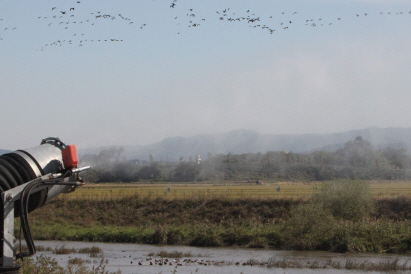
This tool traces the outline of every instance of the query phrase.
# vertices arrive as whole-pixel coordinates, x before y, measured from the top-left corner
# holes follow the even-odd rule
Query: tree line
[[[119,147],[101,151],[98,155],[85,155],[80,164],[88,164],[94,167],[83,176],[86,181],[93,182],[186,182],[224,180],[235,180],[250,181],[259,180],[282,181],[319,181],[339,179],[367,179],[396,180],[411,179],[411,155],[404,149],[388,148],[376,149],[366,140],[359,136],[357,138],[344,144],[344,147],[334,152],[318,151],[310,153],[296,153],[284,151],[270,151],[266,153],[250,153],[234,155],[230,153],[213,155],[209,152],[206,159],[199,164],[190,157],[188,163],[180,156],[180,162],[173,162],[157,161],[151,156],[149,161],[130,161],[122,157],[123,149]]]

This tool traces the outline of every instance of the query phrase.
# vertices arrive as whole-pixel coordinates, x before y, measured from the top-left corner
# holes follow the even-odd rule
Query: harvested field
[[[314,194],[320,182],[300,183],[288,182],[272,183],[268,182],[262,185],[256,185],[255,183],[239,182],[208,182],[210,183],[192,184],[145,184],[129,183],[107,184],[87,184],[79,188],[74,192],[69,194],[61,195],[60,198],[69,200],[74,199],[106,200],[119,199],[137,195],[143,198],[184,199],[203,198],[207,199],[218,198],[237,199],[252,198],[287,199],[291,198],[296,199],[307,198]],[[391,198],[399,196],[411,196],[411,182],[407,181],[369,181],[371,190],[375,198]],[[279,185],[281,191],[276,191]],[[170,192],[166,191],[170,186]]]

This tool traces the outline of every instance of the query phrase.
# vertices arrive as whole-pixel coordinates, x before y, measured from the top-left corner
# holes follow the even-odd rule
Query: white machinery
[[[79,173],[90,168],[90,167],[77,168],[78,161],[76,149],[74,145],[67,146],[57,138],[50,137],[42,140],[40,146],[24,150],[19,150],[6,154],[0,156],[0,187],[2,210],[0,214],[0,243],[2,248],[0,248],[0,273],[8,273],[13,274],[18,273],[20,266],[16,264],[16,259],[34,255],[36,251],[30,230],[28,219],[28,213],[43,205],[53,198],[60,194],[74,191],[77,186],[81,186],[83,183],[79,176]],[[25,253],[20,253],[16,255],[16,250],[14,232],[14,217],[20,217],[22,231],[29,251]]]

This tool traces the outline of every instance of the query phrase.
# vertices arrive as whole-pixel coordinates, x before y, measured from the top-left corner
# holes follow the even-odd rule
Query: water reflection
[[[399,258],[401,264],[406,264],[411,267],[411,256],[402,256],[387,254],[342,254],[326,252],[311,252],[281,251],[265,249],[219,248],[203,248],[183,246],[166,246],[131,244],[105,243],[46,241],[36,241],[36,245],[53,248],[57,246],[77,249],[94,246],[100,247],[103,251],[106,264],[106,270],[113,272],[119,270],[124,274],[139,273],[227,273],[239,273],[247,274],[268,273],[275,274],[294,273],[298,274],[307,273],[328,273],[332,274],[351,273],[362,273],[362,271],[327,269],[309,269],[315,264],[325,265],[330,262],[344,264],[348,261],[380,263]],[[44,254],[57,260],[61,266],[66,266],[69,259],[77,257],[87,261],[89,267],[100,265],[101,258],[91,258],[86,254],[74,254],[62,255],[54,254],[50,251],[44,251],[37,254]],[[268,268],[267,266],[249,265],[244,266],[244,263],[251,261],[266,262],[273,258],[277,261],[286,262],[297,262],[305,268]],[[184,258],[174,262],[170,257],[168,263],[156,264],[154,260],[158,260],[162,257],[155,255],[161,252],[176,252],[189,253],[191,257],[185,258],[191,260],[183,263]],[[375,271],[367,271],[367,273],[384,273]],[[398,273],[410,273],[403,271],[397,272]]]

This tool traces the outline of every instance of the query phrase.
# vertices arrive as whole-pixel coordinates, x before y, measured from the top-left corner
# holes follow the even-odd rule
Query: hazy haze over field
[[[314,1],[177,0],[175,8],[169,8],[173,0],[163,1],[74,1],[70,0],[18,1],[4,0],[0,12],[0,124],[2,128],[0,149],[19,149],[37,145],[43,137],[57,136],[69,143],[74,143],[81,147],[112,145],[143,145],[160,141],[167,137],[222,133],[238,129],[253,130],[263,134],[329,133],[372,127],[411,127],[409,115],[411,60],[411,4],[409,0],[375,1],[358,0]],[[230,22],[226,19],[240,17],[261,18],[253,23],[246,20]],[[115,20],[94,17],[98,14],[116,16]],[[275,29],[272,35],[268,29]]]

